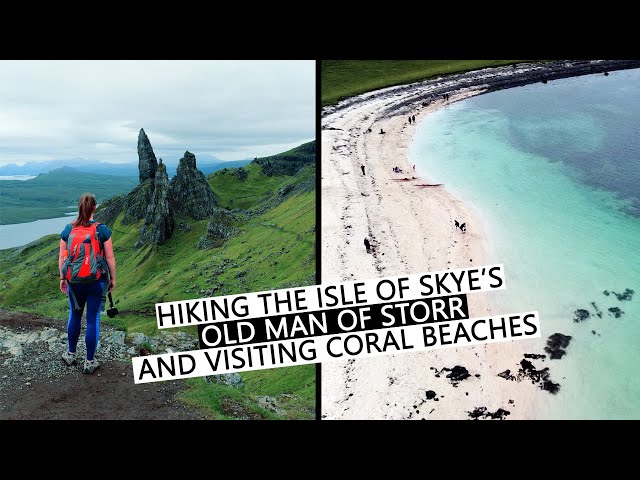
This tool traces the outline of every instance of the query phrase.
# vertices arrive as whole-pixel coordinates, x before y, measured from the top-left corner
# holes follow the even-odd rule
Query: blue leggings
[[[74,310],[74,306],[70,291],[68,291],[68,296],[70,308],[67,330],[70,353],[75,353],[78,340],[81,328],[81,317],[86,303],[86,321],[87,325],[85,339],[87,354],[87,360],[93,361],[99,338],[99,331],[101,300],[104,284],[104,282],[99,280],[88,284],[83,284],[67,285],[72,288],[80,309]]]

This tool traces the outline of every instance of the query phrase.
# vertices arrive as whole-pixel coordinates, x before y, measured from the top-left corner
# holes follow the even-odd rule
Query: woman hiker
[[[100,314],[107,292],[111,293],[116,286],[116,264],[114,255],[110,229],[105,225],[95,221],[93,217],[96,207],[95,197],[88,193],[80,196],[77,219],[63,230],[61,235],[59,261],[60,279],[60,291],[68,296],[70,309],[67,326],[68,342],[68,350],[62,354],[63,361],[70,366],[76,364],[76,348],[80,332],[82,314],[86,304],[86,359],[82,373],[92,374],[99,365],[94,356],[98,343]]]

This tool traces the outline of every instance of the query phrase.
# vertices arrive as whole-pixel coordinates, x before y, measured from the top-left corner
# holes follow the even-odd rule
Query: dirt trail
[[[136,346],[125,343],[122,333],[107,326],[101,326],[101,341],[96,357],[104,360],[93,375],[82,374],[81,365],[67,367],[59,357],[66,345],[65,323],[61,320],[46,318],[30,314],[0,310],[0,419],[165,419],[169,420],[206,418],[205,413],[185,405],[176,398],[177,394],[186,388],[184,381],[171,381],[137,385],[133,382],[130,355],[136,353]],[[78,357],[84,355],[82,335],[78,347]]]

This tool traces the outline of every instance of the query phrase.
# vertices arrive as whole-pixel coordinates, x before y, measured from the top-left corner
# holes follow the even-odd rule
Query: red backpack
[[[93,282],[100,279],[101,275],[106,273],[104,258],[104,248],[99,239],[97,228],[100,222],[95,222],[86,227],[81,225],[72,227],[67,243],[67,254],[62,267],[62,271],[69,283],[73,284]]]

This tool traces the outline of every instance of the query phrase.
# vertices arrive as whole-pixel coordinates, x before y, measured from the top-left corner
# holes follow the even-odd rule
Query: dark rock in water
[[[436,392],[435,392],[432,390],[427,390],[426,393],[426,399],[429,400],[434,399],[436,396]]]
[[[606,290],[604,292],[603,290],[603,294],[606,296],[609,296],[610,294],[610,292]]]
[[[526,359],[522,359],[520,363],[521,367],[518,371],[516,376],[508,369],[498,374],[498,376],[507,380],[520,382],[526,379],[531,381],[531,383],[536,384],[542,389],[554,394],[559,391],[560,385],[552,382],[550,378],[549,368],[544,368],[540,370],[536,369],[535,365]]]
[[[139,178],[140,184],[146,180],[155,178],[158,165],[158,163],[149,140],[143,128],[139,131],[137,151],[138,149],[139,165],[138,163],[139,173]]]
[[[597,332],[594,330],[593,330],[590,332],[594,335],[596,335]]]
[[[611,313],[609,314],[612,315],[616,318],[619,318],[624,312],[618,307],[612,307],[607,310]]]
[[[551,359],[561,359],[564,354],[566,353],[565,349],[567,348],[572,337],[568,336],[559,333],[555,333],[549,337],[547,341],[547,345],[544,349],[550,356]]]
[[[546,357],[546,355],[542,354],[524,354],[524,357],[528,359],[545,359]]]
[[[602,313],[595,302],[591,302],[591,306],[593,307],[596,312],[596,315],[600,318],[602,318]]]
[[[474,419],[485,418],[497,419],[501,420],[505,418],[511,413],[504,409],[500,408],[494,412],[490,412],[486,407],[477,407],[471,412],[467,412],[470,418]]]
[[[551,381],[547,379],[543,381],[543,383],[541,387],[542,389],[548,391],[553,394],[555,394],[559,391],[560,387],[560,385]]]
[[[619,301],[628,301],[632,300],[633,294],[635,293],[634,290],[627,288],[624,292],[620,294],[616,292],[612,292],[616,297]]]
[[[577,309],[574,313],[575,317],[573,321],[576,323],[582,322],[590,317],[590,312],[584,309]]]
[[[176,176],[172,178],[170,188],[172,206],[175,212],[187,215],[198,220],[204,219],[210,216],[214,213],[216,204],[215,194],[211,189],[203,173],[196,168],[196,159],[195,155],[187,151],[179,163],[177,170]]]
[[[148,205],[143,226],[141,230],[140,237],[138,245],[145,243],[151,243],[157,245],[161,245],[167,241],[172,235],[175,225],[174,218],[169,199],[170,185],[165,165],[161,163],[158,167],[154,181],[154,187],[151,201]]]

